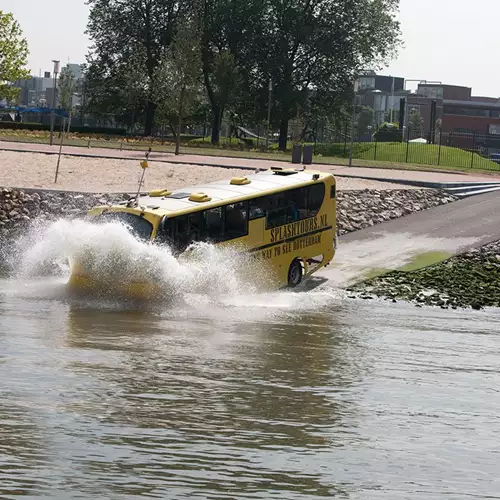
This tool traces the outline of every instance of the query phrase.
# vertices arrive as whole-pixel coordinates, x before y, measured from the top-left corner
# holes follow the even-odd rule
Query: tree
[[[76,81],[74,73],[67,67],[63,67],[61,71],[59,78],[59,100],[61,108],[68,112],[72,112],[73,102],[73,95],[76,89]]]
[[[255,47],[253,53],[257,67],[255,83],[259,88],[265,88],[265,83],[270,77],[273,82],[280,133],[279,146],[283,151],[286,147],[289,120],[296,114],[297,106],[304,106],[304,100],[310,91],[327,94],[343,94],[352,88],[355,77],[363,67],[376,65],[386,60],[399,44],[399,24],[394,18],[399,0],[316,0],[294,0],[286,2],[279,0],[266,0],[260,22],[254,28]]]
[[[199,21],[199,12],[195,10],[187,15],[178,23],[172,44],[167,51],[156,72],[155,85],[155,102],[161,114],[167,117],[176,116],[176,143],[175,154],[178,155],[180,150],[180,139],[183,120],[190,111],[200,93],[201,75],[201,64],[199,40],[200,36]]]
[[[251,82],[256,76],[252,73],[255,69],[255,48],[259,42],[256,38],[254,29],[261,21],[262,8],[266,0],[203,0],[202,41],[202,62],[204,82],[207,94],[212,110],[212,144],[218,144],[222,119],[229,107],[236,106],[241,117],[243,110],[248,111],[247,107],[240,104],[252,102],[253,96],[251,88]]]
[[[172,42],[178,17],[190,8],[191,0],[180,2],[176,0],[88,0],[90,11],[87,33],[93,42],[88,59],[90,65],[102,92],[112,91],[115,95],[110,104],[116,103],[118,93],[123,97],[127,72],[131,64],[138,69],[142,77],[140,85],[144,96],[144,134],[151,135],[157,106],[154,99],[154,83],[156,72],[167,49]],[[109,103],[110,98],[103,99]]]
[[[408,124],[409,132],[413,132],[417,135],[422,135],[424,122],[422,117],[418,108],[411,108],[408,118]]]
[[[371,108],[363,105],[359,111],[359,114],[357,124],[357,133],[358,137],[365,135],[369,131],[369,127],[373,125],[375,111]]]
[[[29,71],[23,68],[26,66],[29,53],[27,41],[22,36],[22,31],[18,23],[11,13],[5,13],[0,10],[0,99],[5,99],[9,101],[15,100],[19,93],[20,89],[13,87],[12,83],[21,79],[29,78]]]
[[[212,133],[211,142],[218,145],[220,137],[220,129],[224,113],[235,94],[235,89],[238,82],[238,72],[234,55],[229,51],[225,50],[215,55],[210,66],[204,65],[204,80],[207,92],[212,108],[213,119],[212,124]]]

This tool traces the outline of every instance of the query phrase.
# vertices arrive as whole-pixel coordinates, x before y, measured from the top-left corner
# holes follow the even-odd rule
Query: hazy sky
[[[399,57],[380,73],[403,77],[407,79],[420,79],[439,81],[444,83],[471,86],[475,95],[500,96],[500,68],[497,61],[498,35],[498,25],[500,17],[500,0],[476,0],[472,2],[464,0],[401,0],[400,15],[405,46],[399,53]],[[1,10],[13,12],[20,23],[29,42],[30,52],[29,66],[33,73],[52,70],[51,59],[60,59],[63,64],[69,61],[76,63],[84,62],[88,44],[88,40],[84,34],[88,12],[85,0],[1,0]]]

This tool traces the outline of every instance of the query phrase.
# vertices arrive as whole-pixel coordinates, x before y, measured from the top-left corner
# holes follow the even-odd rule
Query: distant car
[[[500,164],[500,153],[492,153],[490,156],[490,160],[492,161]]]

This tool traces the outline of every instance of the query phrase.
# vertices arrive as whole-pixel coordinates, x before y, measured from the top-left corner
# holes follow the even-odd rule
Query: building
[[[436,120],[440,120],[441,130],[444,134],[453,133],[466,133],[482,135],[491,134],[500,134],[500,99],[495,97],[472,96],[472,88],[460,86],[439,84],[424,84],[418,86],[416,93],[408,95],[408,112],[419,110],[424,123],[423,128],[427,132],[431,127],[431,110],[432,102],[436,100]]]
[[[81,80],[83,77],[83,69],[82,65],[78,64],[68,63],[66,66],[67,70],[68,68],[74,76],[76,81],[77,80]]]
[[[392,109],[395,113],[392,119],[396,119],[399,106],[400,99],[408,94],[404,89],[404,78],[381,75],[377,75],[374,71],[369,71],[359,78],[359,84],[357,94],[359,104],[373,109],[375,113],[374,120],[374,125],[378,125],[382,123],[386,120],[386,116]]]
[[[43,77],[32,76],[30,79],[16,81],[14,85],[21,89],[17,104],[22,106],[31,107],[52,107],[54,92],[54,80],[50,72],[45,72]],[[65,66],[71,71],[75,79],[75,87],[79,87],[79,84],[83,78],[83,70],[82,65],[69,63]],[[80,97],[76,92],[72,99],[74,107],[80,103]],[[56,93],[56,106],[59,106],[57,91]]]
[[[24,80],[19,80],[13,85],[21,89],[17,104],[24,106],[40,106],[42,101],[46,98],[45,94],[48,88],[53,87],[53,80],[50,76],[50,73],[46,72],[44,77],[40,77],[32,76],[31,78]]]

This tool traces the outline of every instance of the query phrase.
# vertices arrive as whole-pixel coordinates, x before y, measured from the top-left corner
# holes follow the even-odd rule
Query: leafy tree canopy
[[[93,42],[88,59],[90,67],[98,67],[93,73],[99,73],[100,88],[115,88],[119,80],[126,81],[128,69],[132,64],[142,78],[141,89],[145,96],[145,135],[151,134],[156,108],[153,97],[153,86],[155,73],[166,50],[171,44],[178,16],[190,6],[190,0],[179,1],[175,0],[88,0],[90,11],[87,33]]]
[[[20,89],[13,87],[11,84],[20,79],[29,78],[30,74],[25,68],[29,53],[27,41],[23,38],[21,28],[11,13],[6,13],[0,10],[0,99],[5,99],[9,101],[15,100],[19,93]]]

